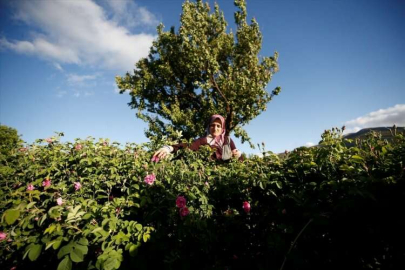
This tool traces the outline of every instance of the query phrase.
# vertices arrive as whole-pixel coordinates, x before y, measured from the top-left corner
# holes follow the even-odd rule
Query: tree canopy
[[[162,23],[157,28],[158,37],[153,43],[148,58],[144,58],[137,62],[133,74],[127,73],[124,77],[117,76],[116,81],[121,93],[129,91],[131,98],[129,105],[132,109],[137,109],[137,117],[145,121],[150,125],[145,134],[149,137],[169,136],[181,132],[184,137],[190,139],[204,134],[207,119],[213,114],[223,114],[226,118],[227,133],[234,132],[236,137],[242,137],[242,142],[251,140],[242,127],[265,110],[269,101],[280,92],[281,88],[277,87],[269,93],[266,88],[274,73],[278,71],[277,52],[271,57],[259,57],[262,43],[262,36],[255,18],[248,25],[247,18],[246,4],[244,0],[235,0],[236,11],[234,15],[236,28],[236,36],[231,30],[227,34],[227,23],[222,12],[216,3],[213,13],[208,3],[199,0],[195,2],[183,2],[180,27],[176,33],[174,26],[169,31],[165,31]]]
[[[2,161],[6,160],[9,154],[14,148],[21,147],[23,142],[19,135],[17,130],[11,127],[9,127],[5,125],[0,125],[0,165]]]

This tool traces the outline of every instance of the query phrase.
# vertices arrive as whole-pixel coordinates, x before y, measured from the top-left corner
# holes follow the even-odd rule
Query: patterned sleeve
[[[193,141],[190,146],[188,143],[182,143],[174,145],[170,145],[173,147],[173,152],[175,153],[180,149],[189,148],[189,149],[194,151],[198,150],[201,145],[203,144],[203,139],[205,138],[200,138],[198,139]]]

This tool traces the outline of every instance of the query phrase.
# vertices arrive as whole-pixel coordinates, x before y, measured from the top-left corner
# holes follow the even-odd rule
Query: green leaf
[[[45,250],[49,249],[52,245],[53,247],[53,245],[55,242],[56,241],[52,241],[48,243],[47,244],[45,248]]]
[[[84,255],[80,249],[74,248],[73,249],[70,253],[70,257],[73,262],[82,262],[84,257]]]
[[[89,243],[87,239],[85,238],[81,238],[78,242],[79,244],[84,246],[88,246],[88,242]]]
[[[64,239],[59,238],[56,240],[55,241],[53,245],[53,249],[56,250],[59,248],[63,240]]]
[[[136,244],[132,244],[129,249],[129,253],[131,257],[133,257],[137,255],[139,246],[140,246],[140,243]]]
[[[44,215],[41,219],[39,223],[40,227],[46,219],[47,218],[47,214],[44,214]]]
[[[108,270],[116,269],[118,268],[117,266],[116,268],[117,262],[119,266],[119,261],[116,261],[118,260],[114,258],[110,258],[106,260],[103,265],[103,269]]]
[[[5,219],[7,224],[10,225],[14,223],[19,217],[20,215],[20,210],[10,209],[5,212]]]
[[[70,253],[73,248],[73,246],[70,242],[68,245],[64,246],[59,250],[58,255],[57,253],[58,259],[59,259],[66,255]]]
[[[70,256],[65,256],[65,257],[59,264],[57,270],[71,270],[72,268],[72,262],[69,257]]]
[[[33,202],[29,203],[26,207],[26,209],[30,209],[32,206],[36,204],[36,202]]]
[[[81,253],[86,254],[87,254],[88,250],[88,248],[89,247],[85,246],[79,244],[75,244],[74,247],[74,249],[76,249],[80,250]]]
[[[147,242],[150,237],[150,234],[144,234],[143,237],[143,241],[146,242]]]
[[[140,224],[136,224],[135,227],[138,231],[141,231],[142,229],[142,225]]]
[[[48,228],[46,230],[45,228],[44,234],[49,234],[47,233],[51,234],[56,228],[56,225],[54,224],[50,224]]]
[[[31,261],[35,261],[39,256],[42,250],[42,245],[40,244],[33,244],[30,249],[29,254],[28,252],[28,257]]]
[[[92,217],[92,214],[88,213],[86,214],[81,218],[85,220],[86,220]]]
[[[356,163],[362,163],[364,160],[361,156],[355,155],[354,154],[351,158],[352,161]]]

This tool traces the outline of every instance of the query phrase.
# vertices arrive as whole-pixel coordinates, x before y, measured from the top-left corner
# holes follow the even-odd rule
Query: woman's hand
[[[157,158],[156,157],[160,159],[162,159],[166,157],[170,152],[168,148],[162,147],[164,148],[160,148],[159,150],[154,153],[153,158]]]
[[[233,149],[235,150],[232,150],[233,157],[238,158],[241,156],[241,152],[237,149]]]

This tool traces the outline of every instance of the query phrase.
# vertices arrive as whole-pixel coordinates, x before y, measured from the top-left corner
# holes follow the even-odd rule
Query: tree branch
[[[218,85],[213,75],[211,73],[210,80],[214,87],[222,97],[225,101],[226,105],[226,111],[227,113],[225,127],[226,125],[226,136],[229,136],[231,129],[231,125],[233,121],[233,111],[231,105],[230,105],[228,100],[224,94],[223,94]]]

